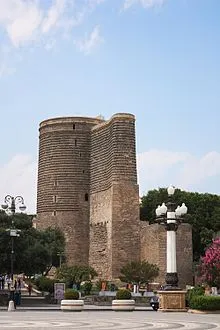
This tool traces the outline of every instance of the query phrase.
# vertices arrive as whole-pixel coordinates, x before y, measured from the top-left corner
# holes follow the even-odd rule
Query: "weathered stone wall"
[[[89,262],[98,272],[102,278],[106,278],[110,280],[119,276],[121,267],[130,260],[139,260],[140,256],[139,215],[139,197],[137,181],[136,164],[135,137],[135,120],[133,115],[127,114],[116,114],[107,122],[96,126],[92,129],[91,144],[91,173],[90,190],[91,194],[90,203],[90,253]],[[97,224],[103,224],[102,230]]]
[[[103,121],[102,120],[89,118],[68,117],[66,118],[56,118],[43,121],[40,125],[39,158],[37,200],[37,211],[38,227],[43,228],[57,224],[63,231],[66,237],[67,244],[66,249],[67,259],[69,263],[88,264],[89,246],[89,209],[90,155],[90,135],[91,127]]]
[[[111,280],[112,270],[112,188],[95,193],[90,195],[90,239],[89,262],[90,266],[94,267],[98,274],[101,279]]]
[[[142,221],[140,222],[141,242],[141,259],[146,260],[151,263],[157,264],[160,270],[160,273],[158,277],[155,281],[161,284],[164,284],[166,271],[166,232],[165,228],[161,225],[155,224],[149,225],[148,222]],[[176,242],[177,246],[177,269],[179,280],[179,286],[184,288],[186,284],[193,284],[192,271],[192,261],[193,257],[192,246],[192,230],[190,224],[181,224],[178,229],[177,234],[177,238]]]

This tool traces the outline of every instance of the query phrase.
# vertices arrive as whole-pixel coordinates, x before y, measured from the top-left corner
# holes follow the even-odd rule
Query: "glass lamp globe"
[[[167,205],[166,207],[165,203],[162,203],[162,206],[160,208],[161,214],[166,214],[167,210]]]
[[[161,216],[161,209],[160,211],[161,206],[159,204],[156,210],[155,209],[156,215],[157,217]]]
[[[171,185],[167,188],[167,192],[169,196],[172,196],[173,195],[175,191],[175,187],[172,185]]]
[[[8,204],[7,203],[3,203],[1,206],[3,210],[6,210],[8,208]]]
[[[184,215],[186,214],[188,209],[185,204],[186,203],[182,203],[182,204],[180,208],[181,210],[181,214]]]
[[[178,217],[182,216],[181,215],[181,209],[179,205],[178,205],[175,211],[175,215]]]
[[[20,206],[19,207],[20,211],[22,212],[26,210],[26,206],[23,204]]]

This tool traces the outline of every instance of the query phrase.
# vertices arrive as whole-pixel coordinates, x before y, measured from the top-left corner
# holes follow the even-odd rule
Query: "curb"
[[[210,310],[203,310],[205,311],[201,310],[189,309],[188,311],[189,313],[198,314],[220,314],[220,310],[216,310],[210,311],[212,310],[208,311]]]

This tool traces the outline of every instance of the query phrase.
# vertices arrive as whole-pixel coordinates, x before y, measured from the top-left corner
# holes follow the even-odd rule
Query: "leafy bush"
[[[189,290],[188,289],[187,296],[187,300],[189,301],[193,298],[191,297],[197,296],[204,295],[205,291],[205,288],[201,286],[195,286],[195,287]]]
[[[79,298],[79,292],[75,290],[71,289],[67,289],[64,294],[64,298],[67,299],[72,300],[70,299],[74,300],[78,300]]]
[[[121,289],[117,291],[116,295],[116,299],[121,299],[119,300],[126,299],[131,299],[131,292],[129,290],[125,289]]]
[[[211,311],[220,310],[220,297],[216,296],[210,296],[200,295],[196,295],[198,296],[193,296],[189,303],[190,308],[194,309],[203,310],[209,310]]]
[[[195,287],[187,291],[186,298],[186,306],[189,307],[190,302],[193,297],[195,296],[199,296],[204,295],[205,291],[205,288],[201,286],[195,286]]]
[[[51,279],[44,276],[40,277],[35,280],[35,283],[37,287],[40,291],[52,293],[54,292],[54,283],[58,281],[56,281]]]
[[[90,295],[92,287],[92,283],[89,281],[86,282],[85,281],[83,285],[81,285],[81,288],[85,295]]]

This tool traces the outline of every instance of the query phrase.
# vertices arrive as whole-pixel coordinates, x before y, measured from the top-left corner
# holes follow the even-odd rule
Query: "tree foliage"
[[[173,200],[177,205],[181,205],[184,201],[188,208],[188,213],[185,217],[185,221],[192,225],[193,237],[193,252],[194,260],[197,261],[201,258],[199,257],[204,254],[205,249],[212,241],[213,235],[219,231],[220,231],[220,196],[206,193],[204,194],[182,191],[177,188],[173,196]],[[149,221],[149,223],[155,223],[155,210],[162,202],[166,202],[168,198],[167,191],[165,188],[159,188],[159,190],[153,190],[149,191],[146,195],[142,197],[141,202],[140,208],[141,220]]]
[[[159,269],[156,264],[151,264],[146,261],[140,261],[142,262],[137,261],[133,261],[128,263],[124,266],[122,268],[120,271],[121,273],[120,280],[123,282],[142,285],[142,284],[146,284],[154,280],[159,274]]]
[[[94,268],[89,266],[80,265],[76,265],[72,266],[63,265],[57,272],[57,278],[66,282],[68,288],[69,286],[71,289],[74,284],[79,288],[81,283],[84,281],[89,281],[91,280],[98,275]]]
[[[206,249],[205,254],[206,255],[201,258],[201,262],[199,268],[200,273],[201,277],[201,280],[211,286],[214,286],[220,288],[220,237],[216,239],[215,239],[211,245]]]
[[[1,273],[5,272],[10,273],[11,261],[11,238],[7,229],[11,229],[12,219],[13,216],[15,229],[21,229],[20,236],[14,238],[14,273],[24,273],[29,276],[39,273],[47,273],[52,266],[57,266],[59,263],[59,259],[57,253],[64,250],[65,244],[65,239],[61,231],[56,228],[49,228],[43,231],[36,230],[32,225],[32,216],[24,214],[7,215],[4,211],[0,211],[0,257]]]

